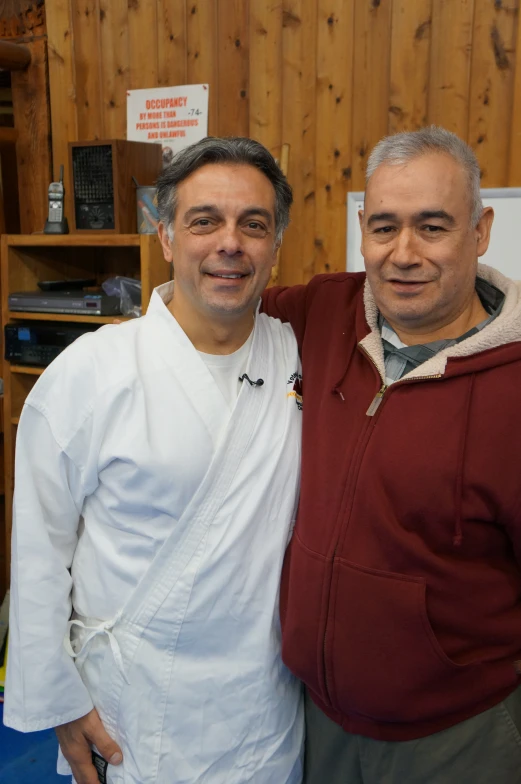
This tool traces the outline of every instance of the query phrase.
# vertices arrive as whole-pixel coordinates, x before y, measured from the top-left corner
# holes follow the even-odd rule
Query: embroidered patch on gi
[[[92,751],[92,760],[93,764],[96,769],[98,776],[98,780],[103,784],[107,784],[107,774],[108,762],[100,755],[94,751]]]
[[[288,386],[292,386],[291,390],[287,393],[287,397],[291,397],[295,398],[296,403],[298,410],[302,410],[303,405],[302,384],[302,375],[296,372],[291,374],[291,375],[287,382]]]

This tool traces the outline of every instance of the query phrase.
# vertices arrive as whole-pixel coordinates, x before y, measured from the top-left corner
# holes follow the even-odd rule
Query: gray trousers
[[[445,730],[418,740],[396,742],[375,740],[346,732],[322,713],[314,704],[306,692],[306,744],[304,784],[521,784],[521,686],[504,701],[493,708]]]

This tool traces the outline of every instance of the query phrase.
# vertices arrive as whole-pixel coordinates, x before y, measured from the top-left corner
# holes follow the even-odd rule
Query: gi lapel
[[[268,403],[269,391],[267,387],[250,386],[247,382],[242,388],[228,426],[218,444],[211,464],[197,491],[176,524],[176,535],[168,538],[160,549],[134,593],[130,598],[120,617],[127,619],[130,624],[145,627],[161,605],[189,563],[227,495],[233,479],[251,444],[264,408]],[[256,379],[265,377],[268,370],[269,345],[266,326],[260,320],[256,320],[250,360]],[[212,410],[209,406],[206,411],[206,419]]]

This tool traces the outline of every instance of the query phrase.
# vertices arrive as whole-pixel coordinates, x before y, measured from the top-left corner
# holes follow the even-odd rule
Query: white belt
[[[86,647],[91,640],[96,636],[100,634],[106,634],[109,640],[110,645],[115,662],[123,677],[128,685],[130,682],[126,673],[119,644],[116,638],[112,632],[113,627],[119,619],[119,613],[114,619],[107,621],[100,621],[99,624],[91,626],[78,619],[74,619],[68,622],[67,627],[67,634],[64,640],[64,645],[67,652],[72,658],[80,660],[86,653]],[[74,651],[70,638],[71,630],[74,625],[78,626],[88,631],[79,651]],[[96,619],[87,619],[91,622]]]

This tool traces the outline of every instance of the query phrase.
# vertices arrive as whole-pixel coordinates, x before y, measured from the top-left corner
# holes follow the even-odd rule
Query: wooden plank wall
[[[16,152],[16,163],[18,182],[20,225],[22,234],[43,230],[47,215],[47,193],[51,175],[51,146],[50,142],[51,126],[48,92],[47,45],[43,4],[34,0],[33,4],[26,4],[26,9],[22,14],[0,20],[0,37],[16,43],[22,43],[31,53],[31,62],[25,70],[11,72],[11,81],[14,122],[17,133]]]
[[[277,153],[284,142],[290,144],[289,177],[295,193],[293,222],[286,237],[279,276],[284,283],[305,282],[316,272],[345,269],[346,227],[346,191],[363,189],[365,164],[370,149],[383,135],[432,123],[444,125],[468,140],[476,151],[481,165],[484,186],[521,185],[521,74],[519,0],[54,0],[46,3],[54,170],[66,159],[67,140],[125,137],[126,89],[201,82],[210,83],[210,134],[252,135]]]

